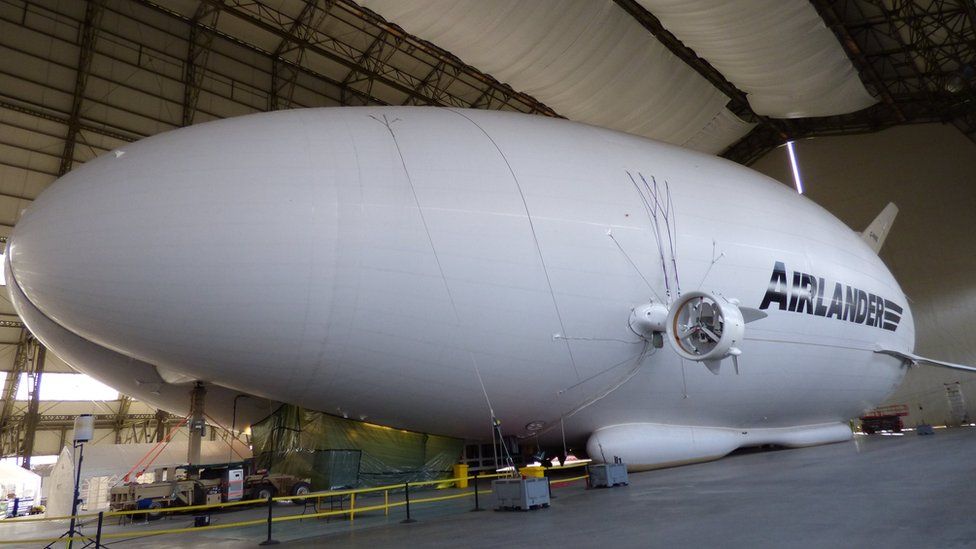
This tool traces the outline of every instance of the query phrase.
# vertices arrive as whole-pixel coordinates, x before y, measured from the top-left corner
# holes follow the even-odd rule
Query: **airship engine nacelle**
[[[629,327],[635,334],[648,341],[653,342],[654,346],[658,348],[663,347],[663,336],[667,329],[667,320],[669,312],[667,306],[660,302],[652,301],[649,303],[643,304],[636,307],[632,310],[629,320]]]
[[[704,363],[712,372],[717,374],[721,363],[726,358],[731,357],[738,373],[738,357],[741,353],[739,346],[743,340],[746,323],[765,317],[765,313],[754,309],[740,307],[738,300],[726,298],[717,294],[701,291],[695,291],[681,295],[670,307],[655,300],[638,306],[632,310],[629,320],[629,327],[637,335],[659,348],[664,346],[663,342],[666,337],[675,351],[681,358]]]
[[[671,307],[666,322],[668,340],[678,355],[685,359],[702,362],[715,374],[720,362],[727,357],[732,357],[738,371],[737,358],[741,353],[739,346],[743,340],[746,322],[736,300],[730,300],[718,295],[701,291],[694,291],[682,295]]]

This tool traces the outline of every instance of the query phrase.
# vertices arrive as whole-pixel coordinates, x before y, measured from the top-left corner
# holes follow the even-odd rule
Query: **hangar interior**
[[[80,164],[141,138],[193,124],[257,112],[309,107],[373,105],[423,105],[505,110],[586,122],[719,155],[794,185],[785,143],[794,141],[806,195],[860,232],[889,201],[901,211],[881,256],[900,281],[915,308],[919,354],[976,365],[974,253],[970,228],[976,193],[976,6],[968,0],[761,0],[739,3],[650,0],[440,1],[352,0],[0,0],[0,240],[4,241],[26,207],[53,181]],[[30,336],[6,298],[0,301],[0,370],[5,371],[0,418],[0,455],[30,464],[31,457],[58,455],[75,414],[95,413],[100,441],[118,444],[159,440],[175,418],[125,395],[94,401],[43,400],[43,380],[74,371]],[[888,402],[908,405],[908,423],[961,424],[976,419],[976,376],[917,368]],[[219,428],[210,430],[211,439],[239,437]],[[254,218],[251,230],[260,233],[263,220]]]

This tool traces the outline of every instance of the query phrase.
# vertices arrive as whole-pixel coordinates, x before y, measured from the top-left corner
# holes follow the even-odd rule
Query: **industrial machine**
[[[902,418],[908,415],[908,409],[907,405],[901,404],[894,405],[882,406],[874,409],[860,417],[862,431],[867,434],[872,434],[881,431],[901,432],[904,426]]]
[[[157,471],[156,477],[164,480],[148,483],[130,483],[112,488],[110,492],[110,508],[115,511],[146,509],[148,519],[160,518],[163,507],[207,505],[241,500],[245,498],[265,500],[280,495],[302,496],[310,492],[309,479],[286,474],[270,473],[262,470],[252,474],[245,474],[252,466],[251,461],[228,465],[192,467],[186,466],[173,469]]]

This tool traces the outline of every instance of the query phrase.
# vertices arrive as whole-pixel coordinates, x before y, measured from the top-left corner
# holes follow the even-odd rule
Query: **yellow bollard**
[[[388,490],[384,490],[384,515],[387,516],[389,515],[389,492]]]
[[[469,466],[466,464],[455,464],[453,467],[453,477],[458,479],[455,484],[457,488],[462,489],[468,487],[468,472]]]
[[[350,513],[349,515],[351,523],[354,520],[355,511],[354,513],[355,504],[355,500],[356,494],[352,492],[350,499]]]

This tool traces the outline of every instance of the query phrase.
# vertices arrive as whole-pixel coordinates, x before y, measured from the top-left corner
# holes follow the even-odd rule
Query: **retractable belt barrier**
[[[188,511],[199,511],[253,505],[266,504],[270,507],[273,502],[288,501],[293,502],[312,499],[317,500],[314,513],[289,515],[256,519],[204,526],[152,530],[105,533],[100,532],[95,536],[81,536],[54,538],[18,539],[14,540],[0,539],[0,545],[13,544],[48,543],[55,541],[70,541],[93,542],[97,539],[105,540],[109,539],[136,538],[269,524],[269,538],[271,523],[346,515],[353,519],[354,514],[381,510],[388,513],[391,508],[407,506],[408,514],[410,505],[437,502],[489,494],[491,490],[477,490],[477,480],[513,476],[508,473],[485,474],[426,481],[421,481],[367,488],[313,492],[308,494],[189,506],[164,507],[148,510],[109,511],[75,515],[76,519],[86,518],[140,515],[151,513],[155,515]],[[389,501],[389,493],[395,490],[426,486],[456,483],[463,480],[475,481],[475,489],[455,494],[422,498],[409,498],[404,501]],[[350,508],[321,511],[316,506],[321,499],[350,496]],[[355,507],[355,495],[384,492],[384,504]],[[0,521],[0,530],[5,524],[68,520],[71,516],[11,519]],[[588,474],[576,477],[556,480],[550,484],[563,484],[588,478]],[[549,469],[567,469],[580,466],[575,465],[554,467]]]

